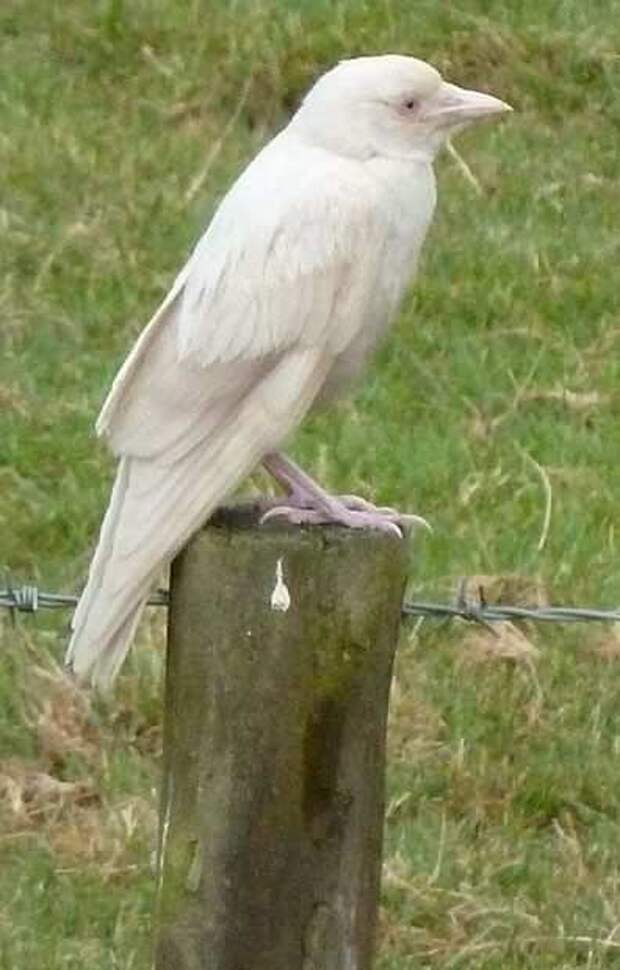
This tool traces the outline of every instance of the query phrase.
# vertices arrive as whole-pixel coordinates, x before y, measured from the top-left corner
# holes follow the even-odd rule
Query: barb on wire
[[[535,621],[567,623],[578,622],[620,622],[620,609],[604,609],[561,606],[555,607],[522,607],[503,605],[490,605],[462,604],[456,605],[428,602],[404,602],[402,609],[403,615],[414,616],[423,616],[439,618],[449,618],[460,617],[467,620],[482,622],[526,619]]]
[[[19,612],[34,613],[41,609],[55,609],[70,608],[76,606],[79,598],[77,595],[51,593],[42,591],[32,585],[23,585],[19,587],[10,586],[0,590],[0,608],[5,608]],[[168,594],[166,590],[157,590],[147,601],[149,605],[158,606],[166,606],[168,602]]]
[[[525,607],[469,602],[460,594],[455,604],[449,604],[421,601],[403,602],[402,615],[443,619],[457,617],[485,624],[493,621],[510,620],[528,620],[544,622],[570,623],[579,622],[620,622],[620,609],[605,609],[564,606]],[[75,595],[44,592],[33,585],[23,585],[19,587],[10,586],[0,590],[0,607],[17,612],[35,613],[41,609],[59,609],[74,607],[79,599]],[[158,590],[147,600],[150,606],[167,606],[169,598],[167,590]]]

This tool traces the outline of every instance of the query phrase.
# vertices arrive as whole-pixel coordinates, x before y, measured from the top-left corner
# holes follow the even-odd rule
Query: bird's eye
[[[413,111],[417,106],[417,101],[414,99],[407,99],[404,103],[404,108],[408,111]]]

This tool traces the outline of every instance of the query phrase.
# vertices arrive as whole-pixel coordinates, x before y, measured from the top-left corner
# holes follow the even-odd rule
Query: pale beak
[[[447,82],[442,82],[438,92],[433,98],[428,100],[423,120],[433,121],[442,127],[456,126],[503,113],[509,112],[513,110],[508,104],[491,95],[473,90],[468,90]]]

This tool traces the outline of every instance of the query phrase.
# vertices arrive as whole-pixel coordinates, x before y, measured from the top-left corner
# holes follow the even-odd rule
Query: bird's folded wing
[[[236,199],[234,189],[222,206],[168,295],[121,368],[102,410],[97,426],[117,454],[153,458],[170,464],[222,426],[250,391],[265,381],[265,390],[281,385],[265,380],[276,366],[280,371],[288,355],[305,349],[322,351],[327,360],[336,356],[362,324],[366,297],[371,294],[385,242],[372,200],[344,180],[333,179],[327,186],[309,177],[299,191],[254,210],[247,192]],[[277,423],[279,401],[264,402],[272,409]],[[291,395],[286,394],[287,408],[292,408]],[[313,402],[303,401],[303,412]]]

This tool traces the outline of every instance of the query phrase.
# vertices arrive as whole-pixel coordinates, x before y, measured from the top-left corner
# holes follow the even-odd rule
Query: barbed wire
[[[578,622],[620,622],[620,609],[606,609],[565,606],[536,606],[528,607],[497,604],[477,603],[464,598],[461,588],[455,604],[421,601],[403,602],[402,611],[403,616],[424,617],[440,619],[460,618],[485,624],[504,620],[529,620],[539,622],[573,623]],[[36,585],[24,585],[17,587],[9,586],[0,590],[0,607],[14,612],[35,613],[42,609],[59,609],[75,607],[79,599],[77,595],[52,593],[40,590]],[[148,604],[154,606],[168,606],[169,598],[167,590],[158,590],[148,598]]]
[[[570,623],[581,622],[620,622],[620,609],[601,609],[563,606],[553,607],[520,607],[497,604],[497,605],[466,603],[455,605],[426,602],[404,602],[402,608],[403,615],[442,618],[460,617],[467,620],[482,622],[509,620],[528,620],[544,622]]]
[[[30,613],[35,613],[42,609],[59,609],[75,607],[79,599],[78,595],[52,593],[40,590],[36,585],[23,585],[18,587],[10,586],[0,590],[0,608],[6,608],[17,612]],[[148,598],[147,604],[154,606],[168,606],[168,597],[167,590],[158,590]]]

